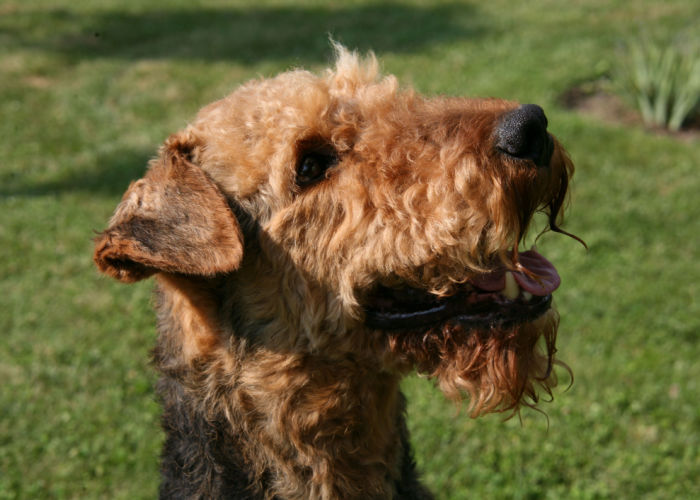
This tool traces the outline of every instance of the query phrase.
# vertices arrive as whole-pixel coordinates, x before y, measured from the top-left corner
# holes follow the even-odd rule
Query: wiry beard
[[[490,412],[518,411],[521,406],[533,407],[539,400],[540,391],[552,398],[552,388],[558,384],[553,368],[555,364],[568,368],[565,364],[555,359],[555,345],[559,315],[552,309],[537,320],[504,328],[471,329],[467,326],[448,322],[444,325],[432,328],[424,333],[389,332],[389,349],[401,359],[413,365],[418,372],[435,379],[442,392],[453,401],[461,401],[465,395],[469,396],[469,410],[471,417]]]

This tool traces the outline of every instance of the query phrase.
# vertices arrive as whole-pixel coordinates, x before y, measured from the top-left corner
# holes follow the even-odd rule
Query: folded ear
[[[135,282],[159,271],[203,276],[232,271],[238,268],[243,252],[243,240],[239,225],[223,195],[204,171],[189,160],[192,145],[184,137],[173,136],[165,144],[158,159],[153,162],[144,178],[131,183],[111,219],[108,229],[99,235],[95,242],[94,260],[101,271],[123,282]]]

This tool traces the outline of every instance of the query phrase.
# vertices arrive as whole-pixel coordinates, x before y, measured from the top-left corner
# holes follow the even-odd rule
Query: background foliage
[[[692,120],[697,113],[700,102],[700,35],[695,30],[692,37],[677,36],[675,41],[655,40],[647,33],[629,40],[620,48],[617,69],[613,76],[614,85],[636,105],[640,112],[644,122],[650,126],[664,127],[672,131],[678,131],[684,123]]]
[[[148,282],[126,288],[98,276],[91,262],[91,236],[104,226],[129,181],[139,176],[158,145],[169,133],[181,129],[201,106],[222,96],[247,79],[302,65],[318,71],[331,59],[327,33],[349,46],[378,52],[386,71],[430,94],[501,96],[544,105],[553,131],[569,149],[577,165],[567,229],[585,238],[591,249],[587,252],[570,239],[548,233],[538,245],[559,267],[564,283],[556,298],[562,317],[559,350],[577,377],[570,391],[558,390],[554,402],[544,405],[548,418],[531,411],[508,421],[497,415],[474,420],[456,412],[428,382],[414,377],[405,382],[413,440],[425,480],[441,498],[663,499],[700,497],[700,346],[700,275],[698,246],[700,231],[700,146],[697,139],[650,133],[639,127],[613,125],[561,108],[558,97],[573,85],[598,77],[614,64],[616,44],[643,23],[667,34],[699,24],[700,4],[691,0],[635,1],[590,0],[564,3],[554,0],[469,2],[416,0],[382,3],[359,0],[337,3],[315,1],[135,0],[3,0],[0,4],[0,420],[0,498],[154,498],[161,433],[148,354],[155,337]]]

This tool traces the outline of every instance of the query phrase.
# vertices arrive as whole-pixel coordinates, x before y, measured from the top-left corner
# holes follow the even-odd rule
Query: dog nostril
[[[548,122],[543,110],[540,106],[533,104],[526,104],[503,115],[497,127],[495,136],[497,149],[513,157],[532,160],[537,166],[547,166],[552,152],[552,141],[547,131]]]

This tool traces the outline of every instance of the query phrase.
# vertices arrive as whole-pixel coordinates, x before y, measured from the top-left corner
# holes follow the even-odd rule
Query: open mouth
[[[488,274],[476,276],[462,285],[454,295],[447,297],[438,297],[423,290],[408,287],[400,288],[391,288],[380,286],[371,293],[365,305],[365,322],[369,327],[385,330],[411,330],[430,327],[450,321],[474,328],[501,327],[534,320],[549,310],[554,290],[560,285],[560,278],[554,266],[535,250],[518,253],[520,263],[526,271],[511,271],[504,268],[495,270]]]

